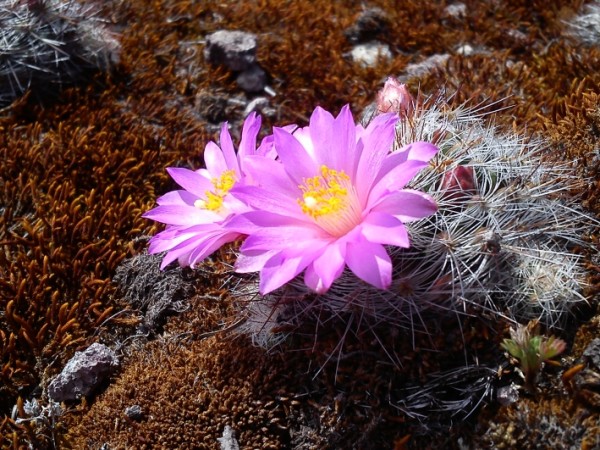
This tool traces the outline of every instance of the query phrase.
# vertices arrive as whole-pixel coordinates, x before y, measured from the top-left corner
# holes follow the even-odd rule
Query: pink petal
[[[239,254],[236,260],[235,265],[235,271],[239,273],[250,273],[260,271],[264,266],[269,259],[279,252],[278,250],[272,250],[274,251],[258,252],[254,255],[250,253],[251,254]]]
[[[274,137],[272,134],[263,138],[256,152],[257,155],[264,156],[271,159],[276,159],[277,155],[274,145]],[[297,130],[298,126],[294,124],[282,127],[283,130],[291,134],[295,134],[295,130]]]
[[[307,216],[302,211],[297,201],[297,199],[278,191],[273,188],[267,190],[256,186],[235,186],[230,192],[231,195],[245,203],[257,209],[301,220],[307,220]]]
[[[377,204],[373,206],[372,211],[384,212],[395,217],[405,223],[424,218],[434,214],[437,210],[437,205],[433,198],[427,194],[419,191],[404,189],[390,194],[382,198]]]
[[[334,118],[331,113],[320,107],[316,107],[310,118],[308,129],[308,134],[314,150],[313,159],[320,165],[324,164],[330,167],[336,167],[332,165],[334,156],[333,154],[334,126]]]
[[[363,221],[361,225],[362,235],[370,242],[381,244],[392,245],[404,248],[408,248],[410,244],[408,233],[403,223],[395,217],[386,213],[376,212],[371,212]]]
[[[280,252],[267,261],[260,274],[260,284],[259,288],[262,295],[265,295],[281,286],[295,277],[301,272],[321,253],[323,248],[328,243],[324,242],[318,242],[311,241],[307,242],[299,242],[295,248]]]
[[[300,191],[296,184],[291,181],[281,162],[267,157],[255,155],[257,156],[247,156],[244,160],[244,168],[247,179],[247,183],[267,189],[276,189],[278,192],[283,193],[293,198],[300,196]]]
[[[249,235],[246,239],[240,250],[243,252],[251,251],[284,250],[289,248],[298,246],[301,241],[303,245],[310,240],[322,239],[322,232],[316,228],[308,228],[300,226],[278,226],[280,227],[265,228],[257,231]]]
[[[206,146],[204,152],[204,159],[207,170],[211,178],[218,177],[224,172],[230,168],[226,161],[221,148],[211,141]]]
[[[198,200],[198,196],[183,190],[177,190],[175,191],[171,191],[159,197],[156,201],[158,205],[184,205],[193,206],[195,201]]]
[[[206,190],[213,190],[212,183],[199,173],[185,168],[169,167],[166,170],[176,183],[187,191],[195,195],[199,198],[204,198]]]
[[[226,195],[223,200],[222,209],[230,215],[240,214],[251,211],[253,210],[245,203],[234,197],[230,195]],[[223,211],[221,214],[223,215]]]
[[[243,126],[241,139],[238,151],[238,156],[241,162],[245,156],[256,154],[256,140],[261,127],[261,117],[254,112],[252,112],[246,119]]]
[[[297,140],[307,153],[309,159],[314,161],[318,161],[315,151],[313,143],[310,132],[310,126],[304,127],[298,127],[291,133]]]
[[[157,253],[165,250],[169,250],[163,261],[162,268],[177,258],[182,266],[192,266],[207,257],[226,242],[230,242],[238,238],[239,234],[230,232],[224,229],[218,224],[205,224],[186,228],[182,227],[171,227],[156,236],[161,239],[151,243],[149,253]]]
[[[160,205],[142,215],[142,217],[154,220],[163,223],[173,225],[181,225],[188,226],[216,222],[222,220],[222,217],[215,213],[210,211],[184,205]]]
[[[423,141],[416,141],[405,146],[397,152],[403,153],[407,155],[407,160],[417,160],[421,161],[428,162],[439,152],[439,148],[431,143]]]
[[[279,227],[286,227],[295,225],[300,227],[304,227],[304,223],[302,222],[284,215],[276,214],[260,210],[262,211],[252,211],[237,215],[230,216],[224,223],[224,227],[231,231],[236,231],[245,234],[254,234],[266,228]]]
[[[354,174],[360,155],[356,152],[357,148],[356,126],[349,105],[345,105],[336,118],[333,129],[334,131],[331,148],[325,152],[330,155],[331,166],[338,170],[343,170],[349,175]]]
[[[260,273],[259,291],[261,295],[265,295],[280,287],[298,275],[306,266],[309,262],[302,255],[298,255],[293,258],[284,258],[280,252],[267,261]]]
[[[347,246],[346,263],[353,273],[366,282],[380,289],[387,289],[391,283],[391,278],[392,266],[390,258],[385,249],[382,245],[378,244],[361,241],[362,242],[349,242]]]
[[[180,260],[180,265],[187,265],[186,263],[182,263],[184,258],[196,247],[197,243],[194,239],[190,239],[183,242],[169,250],[163,259],[160,266],[161,270],[163,269],[172,262],[176,260]]]
[[[192,239],[197,240],[204,235],[211,234],[216,230],[221,231],[221,227],[217,224],[209,224],[195,225],[190,227],[176,226],[169,226],[163,231],[154,236],[150,241],[149,249],[149,253],[153,254],[178,248],[187,241]]]
[[[305,179],[315,176],[318,172],[319,166],[315,161],[307,156],[307,152],[294,136],[280,128],[273,129],[275,147],[280,159],[283,164],[285,169],[293,180],[294,184],[299,185],[303,184]]]
[[[362,135],[361,140],[364,146],[361,153],[354,178],[358,193],[362,196],[361,200],[364,201],[364,193],[368,193],[382,166],[383,161],[388,155],[392,148],[395,135],[395,124],[399,118],[394,114],[383,114],[376,117],[369,125]]]
[[[216,234],[203,241],[201,245],[197,245],[195,249],[188,255],[188,265],[193,268],[198,263],[202,261],[226,243],[235,241],[240,235],[237,233],[232,233],[224,232],[222,231]]]
[[[345,266],[345,244],[336,242],[327,246],[321,255],[316,258],[306,269],[304,279],[307,286],[319,294],[323,294],[330,288],[333,283],[342,273]]]
[[[170,230],[168,229],[153,236],[149,242],[148,253],[153,254],[160,253],[169,250],[186,241],[196,233],[177,233],[176,230]]]
[[[224,122],[221,127],[220,138],[220,145],[227,169],[233,169],[239,172],[239,166],[238,161],[232,139],[228,129],[228,123]]]
[[[380,177],[384,175],[392,169],[407,161],[412,160],[422,161],[427,163],[439,152],[439,148],[428,142],[418,141],[407,145],[387,157],[383,163],[380,173]]]
[[[161,262],[160,267],[161,270],[163,270],[172,262],[179,259],[182,255],[184,255],[189,252],[192,247],[194,246],[190,245],[190,249],[185,248],[175,251],[171,251],[166,254]]]
[[[424,162],[415,160],[407,161],[394,168],[382,177],[373,185],[368,198],[368,207],[377,202],[383,196],[401,189],[405,187],[407,183],[411,181],[417,173],[428,164]]]

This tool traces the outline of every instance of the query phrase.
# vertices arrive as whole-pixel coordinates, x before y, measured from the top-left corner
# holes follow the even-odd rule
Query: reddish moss
[[[514,109],[497,117],[502,126],[545,132],[559,150],[580,158],[593,178],[595,163],[587,159],[598,130],[597,93],[600,54],[598,48],[584,48],[562,37],[563,22],[581,7],[581,0],[562,2],[559,9],[543,1],[467,2],[467,17],[450,17],[444,13],[445,3],[375,0],[369,4],[387,11],[390,27],[382,38],[391,48],[394,58],[376,68],[360,68],[343,55],[352,48],[343,32],[359,15],[363,2],[287,2],[264,0],[260,2],[159,0],[108,3],[104,11],[121,33],[121,63],[115,74],[91,79],[88,86],[63,91],[58,99],[39,106],[27,98],[17,102],[0,122],[0,205],[0,409],[0,444],[17,447],[33,440],[34,432],[8,418],[19,396],[27,396],[39,385],[43,386],[77,348],[90,344],[108,317],[123,308],[110,281],[119,262],[141,248],[134,240],[159,229],[139,216],[153,205],[155,198],[173,186],[163,169],[169,165],[199,167],[211,117],[226,118],[238,126],[242,108],[224,108],[222,114],[210,115],[197,104],[201,93],[247,98],[224,69],[206,66],[202,54],[202,36],[218,29],[239,29],[259,34],[258,62],[270,74],[277,96],[270,101],[279,113],[265,124],[304,121],[317,104],[333,110],[348,102],[357,111],[370,102],[386,76],[401,74],[409,63],[417,63],[433,54],[452,53],[449,63],[419,80],[408,80],[411,86],[430,94],[441,86],[460,89],[454,101],[504,99],[498,106],[514,105]],[[151,349],[150,356],[182,372],[185,358],[193,359],[197,368],[208,363],[205,352],[238,352],[214,339],[182,348],[171,363],[160,349]],[[290,423],[302,415],[323,415],[323,423],[334,424],[337,416],[327,412],[337,394],[332,377],[322,384],[331,390],[314,409],[305,403],[303,411],[288,415]],[[354,414],[345,424],[357,431],[385,427],[373,419],[381,405],[372,404],[373,416]],[[416,359],[411,371],[439,370],[436,359],[423,362],[415,352],[405,353]],[[195,316],[193,324],[204,331],[215,329],[215,315]],[[487,53],[471,56],[455,55],[457,47],[464,44],[484,48]],[[598,183],[585,191],[588,206],[598,212]],[[225,421],[211,417],[210,444]],[[278,431],[267,431],[267,442],[275,445],[283,439]],[[240,373],[268,374],[267,368],[245,366]],[[384,435],[402,442],[406,428]],[[233,312],[229,303],[214,310],[229,317]],[[138,355],[132,367],[145,368],[142,355]],[[249,426],[242,438],[253,443]],[[256,361],[278,365],[259,355]],[[215,379],[223,374],[213,366]],[[182,323],[169,326],[185,331]],[[273,379],[264,388],[279,385]],[[258,420],[270,421],[268,413]],[[103,409],[94,405],[94,415]],[[244,391],[252,399],[254,390]],[[320,444],[317,436],[308,441]]]

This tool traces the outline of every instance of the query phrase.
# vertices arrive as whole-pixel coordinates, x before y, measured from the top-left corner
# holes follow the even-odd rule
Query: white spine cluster
[[[58,87],[74,82],[80,78],[84,70],[93,69],[106,70],[118,61],[120,46],[114,35],[110,33],[94,7],[83,6],[73,0],[2,0],[0,4],[0,106],[5,106],[31,88],[52,92]]]
[[[566,33],[586,45],[591,46],[598,46],[600,42],[600,2],[594,1],[583,7],[581,13],[569,21],[567,23]]]

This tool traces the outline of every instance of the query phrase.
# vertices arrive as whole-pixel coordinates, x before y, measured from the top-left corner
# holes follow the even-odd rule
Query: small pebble
[[[140,405],[134,405],[127,407],[124,412],[126,416],[133,420],[140,421],[143,417],[143,413],[142,409]]]
[[[350,54],[353,61],[366,67],[375,67],[381,59],[391,59],[393,55],[388,45],[377,41],[372,41],[367,43],[358,45],[353,48]]]
[[[206,36],[206,46],[204,50],[204,57],[211,63],[217,65],[223,65],[234,71],[242,71],[247,69],[256,62],[257,39],[255,34],[239,31],[220,30]]]

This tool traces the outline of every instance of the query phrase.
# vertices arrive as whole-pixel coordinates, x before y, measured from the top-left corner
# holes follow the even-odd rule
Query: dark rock
[[[256,62],[257,39],[255,34],[239,31],[233,31],[221,30],[211,34],[206,37],[206,46],[204,50],[204,57],[211,63],[217,65],[223,65],[234,71],[242,71],[247,69]]]
[[[354,43],[358,43],[372,40],[385,32],[388,28],[388,20],[385,11],[379,8],[369,8],[362,12],[358,17],[355,23],[344,32],[349,42]]]
[[[498,388],[496,394],[496,398],[499,403],[504,406],[508,406],[518,401],[519,399],[519,388],[516,384],[512,383],[510,385],[502,386]]]
[[[128,407],[127,407],[124,412],[126,416],[133,420],[134,420],[138,421],[143,419],[144,415],[142,409],[140,405],[133,405]]]
[[[267,81],[267,76],[264,70],[257,65],[253,65],[248,68],[239,74],[236,79],[237,84],[245,91],[249,93],[255,93],[263,91],[266,85]]]
[[[92,393],[119,365],[118,359],[115,353],[109,348],[102,344],[94,343],[82,352],[77,352],[67,363],[60,374],[52,380],[48,387],[48,394],[51,399],[57,402],[70,401],[77,400]]]
[[[595,369],[600,370],[600,338],[594,338],[586,348],[583,353],[583,355],[587,360]]]
[[[220,126],[224,121],[230,121],[232,117],[236,117],[238,105],[232,100],[231,96],[226,94],[207,90],[202,90],[196,94],[194,101],[194,109],[205,119],[212,124],[216,124]]]

